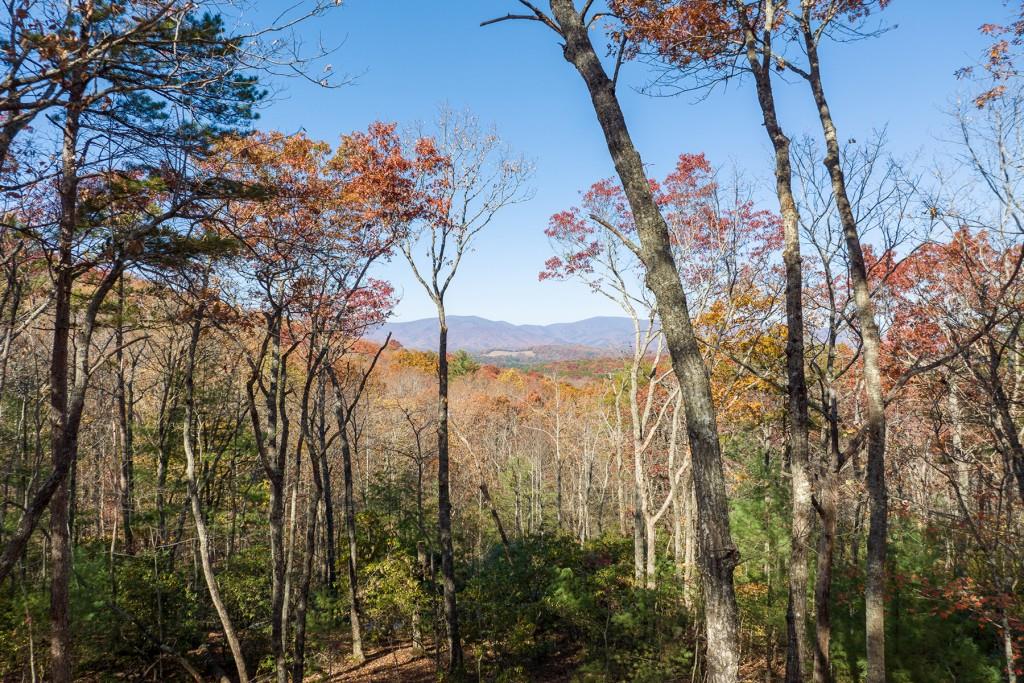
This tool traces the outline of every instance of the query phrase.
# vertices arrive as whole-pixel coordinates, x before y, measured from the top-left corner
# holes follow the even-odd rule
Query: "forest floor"
[[[424,683],[436,681],[435,664],[432,652],[415,649],[411,644],[404,644],[371,649],[368,653],[364,662],[359,664],[343,663],[340,669],[333,669],[332,673],[319,679],[325,683],[366,683],[373,682]]]
[[[410,642],[370,649],[364,662],[358,665],[344,660],[326,668],[330,671],[316,680],[325,683],[432,683],[437,681],[435,655],[433,647],[425,651],[414,648]],[[570,681],[574,667],[571,657],[561,661],[553,661],[542,671],[530,672],[531,680],[540,683],[564,683]],[[466,651],[468,674],[473,674],[472,664],[468,662],[473,659],[471,651]]]

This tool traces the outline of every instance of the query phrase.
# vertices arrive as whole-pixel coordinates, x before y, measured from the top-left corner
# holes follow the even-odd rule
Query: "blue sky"
[[[335,72],[355,76],[353,85],[328,90],[291,78],[264,113],[259,126],[293,132],[303,129],[312,136],[333,142],[344,132],[364,128],[373,120],[395,121],[402,125],[434,119],[439,105],[470,109],[485,123],[493,123],[510,145],[536,163],[535,198],[500,214],[464,262],[448,295],[448,314],[475,315],[517,323],[551,323],[619,313],[607,300],[574,283],[538,282],[537,273],[551,253],[543,231],[551,214],[575,203],[580,190],[613,171],[582,81],[562,56],[554,34],[534,22],[507,22],[481,29],[479,22],[517,8],[516,0],[346,0],[343,6],[306,28],[308,44],[341,45],[329,59]],[[976,30],[982,23],[1002,20],[1008,12],[1001,0],[895,0],[884,16],[893,29],[879,38],[826,48],[823,55],[826,83],[841,136],[862,138],[886,126],[893,154],[918,154],[926,162],[939,154],[949,122],[945,112],[962,87],[953,72],[976,59],[986,43]],[[643,64],[625,66],[619,92],[635,140],[654,177],[664,175],[680,152],[705,152],[715,165],[739,167],[748,179],[767,185],[770,153],[751,88],[745,81],[698,102],[692,97],[652,98],[634,92],[649,77]],[[432,305],[410,275],[404,260],[396,259],[376,274],[392,281],[401,297],[394,319],[406,321],[433,315]],[[779,87],[783,123],[791,137],[819,131],[804,83]],[[292,6],[293,0],[267,1],[267,9]]]

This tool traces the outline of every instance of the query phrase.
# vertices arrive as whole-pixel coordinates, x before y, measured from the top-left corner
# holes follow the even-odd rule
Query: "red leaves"
[[[975,98],[974,102],[978,108],[982,108],[1003,95],[1007,89],[1004,82],[1017,75],[1014,48],[1019,48],[1024,42],[1024,3],[1021,3],[1016,19],[1008,25],[992,23],[986,23],[979,27],[979,32],[994,39],[983,57],[983,66],[988,75],[995,83]],[[962,77],[972,74],[973,69],[969,67],[959,71],[957,76]]]
[[[242,244],[242,253],[234,265],[249,289],[243,295],[252,307],[287,307],[302,316],[334,321],[331,325],[344,324],[352,335],[384,318],[393,304],[393,290],[388,283],[367,277],[368,264],[389,254],[409,223],[430,210],[430,202],[420,190],[421,180],[444,162],[430,141],[419,141],[407,156],[394,124],[375,123],[364,131],[343,136],[336,152],[327,144],[300,134],[260,133],[221,140],[215,156],[207,162],[209,171],[229,181],[249,185],[244,198],[231,201],[223,218],[211,224],[211,228],[228,233]]]
[[[781,223],[775,214],[759,209],[750,201],[725,198],[715,177],[715,170],[704,155],[683,153],[679,157],[675,167],[662,182],[649,181],[659,207],[668,225],[680,275],[688,291],[718,290],[717,294],[727,296],[741,282],[749,283],[772,270],[770,262],[781,245]],[[606,178],[597,182],[583,193],[581,205],[553,215],[545,232],[557,254],[548,260],[539,276],[540,280],[578,277],[596,289],[612,293],[615,299],[634,297],[642,271],[641,263],[625,246],[622,239],[634,241],[635,223],[621,186]]]
[[[622,22],[622,28],[613,33],[615,38],[626,38],[629,46],[628,56],[637,56],[647,45],[668,62],[683,69],[697,68],[734,75],[735,62],[747,48],[746,40],[749,36],[759,50],[764,46],[758,45],[767,27],[773,36],[791,37],[801,41],[801,7],[790,9],[787,3],[774,3],[770,13],[764,0],[748,0],[742,3],[724,2],[717,0],[610,0],[610,6]],[[884,9],[890,0],[810,0],[810,18],[821,23],[834,23],[840,20],[852,24],[863,21],[871,12]],[[775,48],[775,58],[782,54],[782,48]]]
[[[418,190],[419,178],[433,176],[447,161],[437,151],[433,141],[426,139],[417,140],[413,146],[413,155],[410,159],[404,152],[402,142],[396,131],[396,125],[374,122],[365,133],[359,132],[343,136],[337,154],[330,165],[345,180],[342,197],[361,213],[362,220],[384,223],[393,226],[407,223],[432,210],[433,199]]]
[[[715,0],[612,0],[611,7],[622,20],[626,37],[634,44],[649,44],[654,46],[662,57],[679,66],[685,67],[698,60],[714,64],[724,59],[725,55],[735,50],[742,37],[739,25],[729,5]]]

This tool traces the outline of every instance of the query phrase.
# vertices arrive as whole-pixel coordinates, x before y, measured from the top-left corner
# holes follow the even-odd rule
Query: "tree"
[[[554,215],[546,232],[558,255],[548,260],[540,279],[574,277],[587,283],[592,289],[618,304],[633,322],[633,355],[621,379],[629,402],[634,468],[634,514],[636,581],[655,587],[656,525],[679,495],[677,483],[691,469],[687,460],[676,466],[675,456],[682,439],[675,439],[681,411],[670,408],[678,396],[678,387],[665,387],[669,373],[658,368],[663,344],[655,308],[642,284],[643,268],[636,255],[635,224],[620,186],[608,180],[595,183],[583,196],[582,206]],[[682,154],[674,169],[663,181],[650,180],[658,204],[669,225],[673,251],[685,266],[680,276],[697,318],[716,310],[722,325],[728,325],[734,299],[764,262],[775,239],[776,223],[771,215],[754,209],[750,202],[724,199],[712,167],[702,155]],[[662,502],[655,502],[652,472],[662,468],[647,459],[662,424],[672,426],[667,450],[669,487]],[[701,340],[707,348],[714,349],[717,344],[711,337]]]
[[[706,618],[707,644],[710,681],[735,681],[739,662],[736,607],[733,580],[737,554],[731,538],[718,432],[708,376],[693,329],[686,299],[672,254],[668,228],[654,198],[640,156],[633,143],[615,92],[617,69],[610,78],[597,55],[590,36],[592,17],[588,16],[592,3],[588,2],[579,11],[571,0],[550,0],[550,15],[524,0],[520,0],[529,13],[498,18],[539,21],[562,38],[564,58],[576,68],[585,83],[637,227],[640,244],[638,256],[644,265],[646,286],[655,294],[659,315],[681,391],[692,455],[699,520],[700,553]]]
[[[2,106],[5,115],[0,137],[0,160],[7,192],[36,193],[56,177],[58,207],[49,217],[18,227],[49,251],[54,293],[54,328],[50,366],[50,420],[52,473],[27,506],[15,535],[9,539],[0,558],[0,578],[9,574],[48,504],[52,540],[51,652],[53,681],[69,681],[72,676],[71,636],[67,603],[71,564],[69,475],[77,458],[78,438],[91,367],[89,348],[98,310],[124,270],[155,258],[157,262],[172,255],[167,236],[219,191],[193,178],[193,157],[202,153],[209,130],[245,124],[262,95],[253,77],[240,72],[257,65],[252,51],[260,41],[227,32],[220,15],[200,12],[192,2],[112,2],[85,0],[72,3],[10,3],[4,16],[6,53]],[[45,113],[51,115],[60,136],[56,150],[26,148],[15,162],[9,154],[34,120]],[[78,327],[74,361],[70,356],[74,288],[94,276],[83,322]]]
[[[473,116],[443,110],[432,138],[421,137],[415,144],[419,148],[432,147],[439,160],[437,168],[425,178],[422,191],[431,204],[431,210],[402,244],[402,250],[415,277],[436,307],[439,325],[438,354],[438,406],[437,429],[438,471],[438,521],[449,660],[449,671],[457,675],[463,666],[456,597],[452,535],[449,472],[448,387],[449,377],[445,297],[463,257],[471,248],[478,234],[491,223],[498,212],[509,205],[525,200],[530,195],[525,184],[531,172],[530,164],[513,156],[495,132],[482,130]]]
[[[236,182],[253,184],[253,196],[230,203],[224,226],[241,245],[235,279],[244,284],[234,303],[238,316],[253,316],[249,311],[258,311],[263,323],[253,349],[242,345],[250,371],[247,387],[250,416],[260,458],[271,493],[268,513],[272,554],[272,636],[278,681],[286,680],[288,568],[285,534],[285,507],[291,420],[286,398],[290,392],[288,367],[292,355],[313,341],[319,345],[307,367],[307,385],[325,362],[335,360],[338,342],[379,320],[379,312],[386,309],[390,290],[366,276],[373,262],[387,255],[422,208],[415,191],[416,173],[435,161],[425,147],[412,159],[404,157],[394,125],[375,123],[366,132],[344,136],[336,151],[303,135],[259,134],[222,140],[213,164]],[[295,445],[297,459],[306,434],[301,433]]]

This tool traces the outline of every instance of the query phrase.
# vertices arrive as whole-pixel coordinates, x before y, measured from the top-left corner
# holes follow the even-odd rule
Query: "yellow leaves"
[[[427,351],[419,351],[407,349],[403,349],[394,355],[394,362],[397,366],[412,369],[421,372],[431,374],[436,374],[438,370],[438,357],[436,353]]]
[[[755,582],[737,583],[736,588],[737,597],[741,598],[745,598],[753,600],[767,598],[769,590],[767,584],[763,582]]]
[[[498,381],[520,390],[526,386],[526,381],[521,372],[513,368],[509,368],[500,373],[497,378]]]

